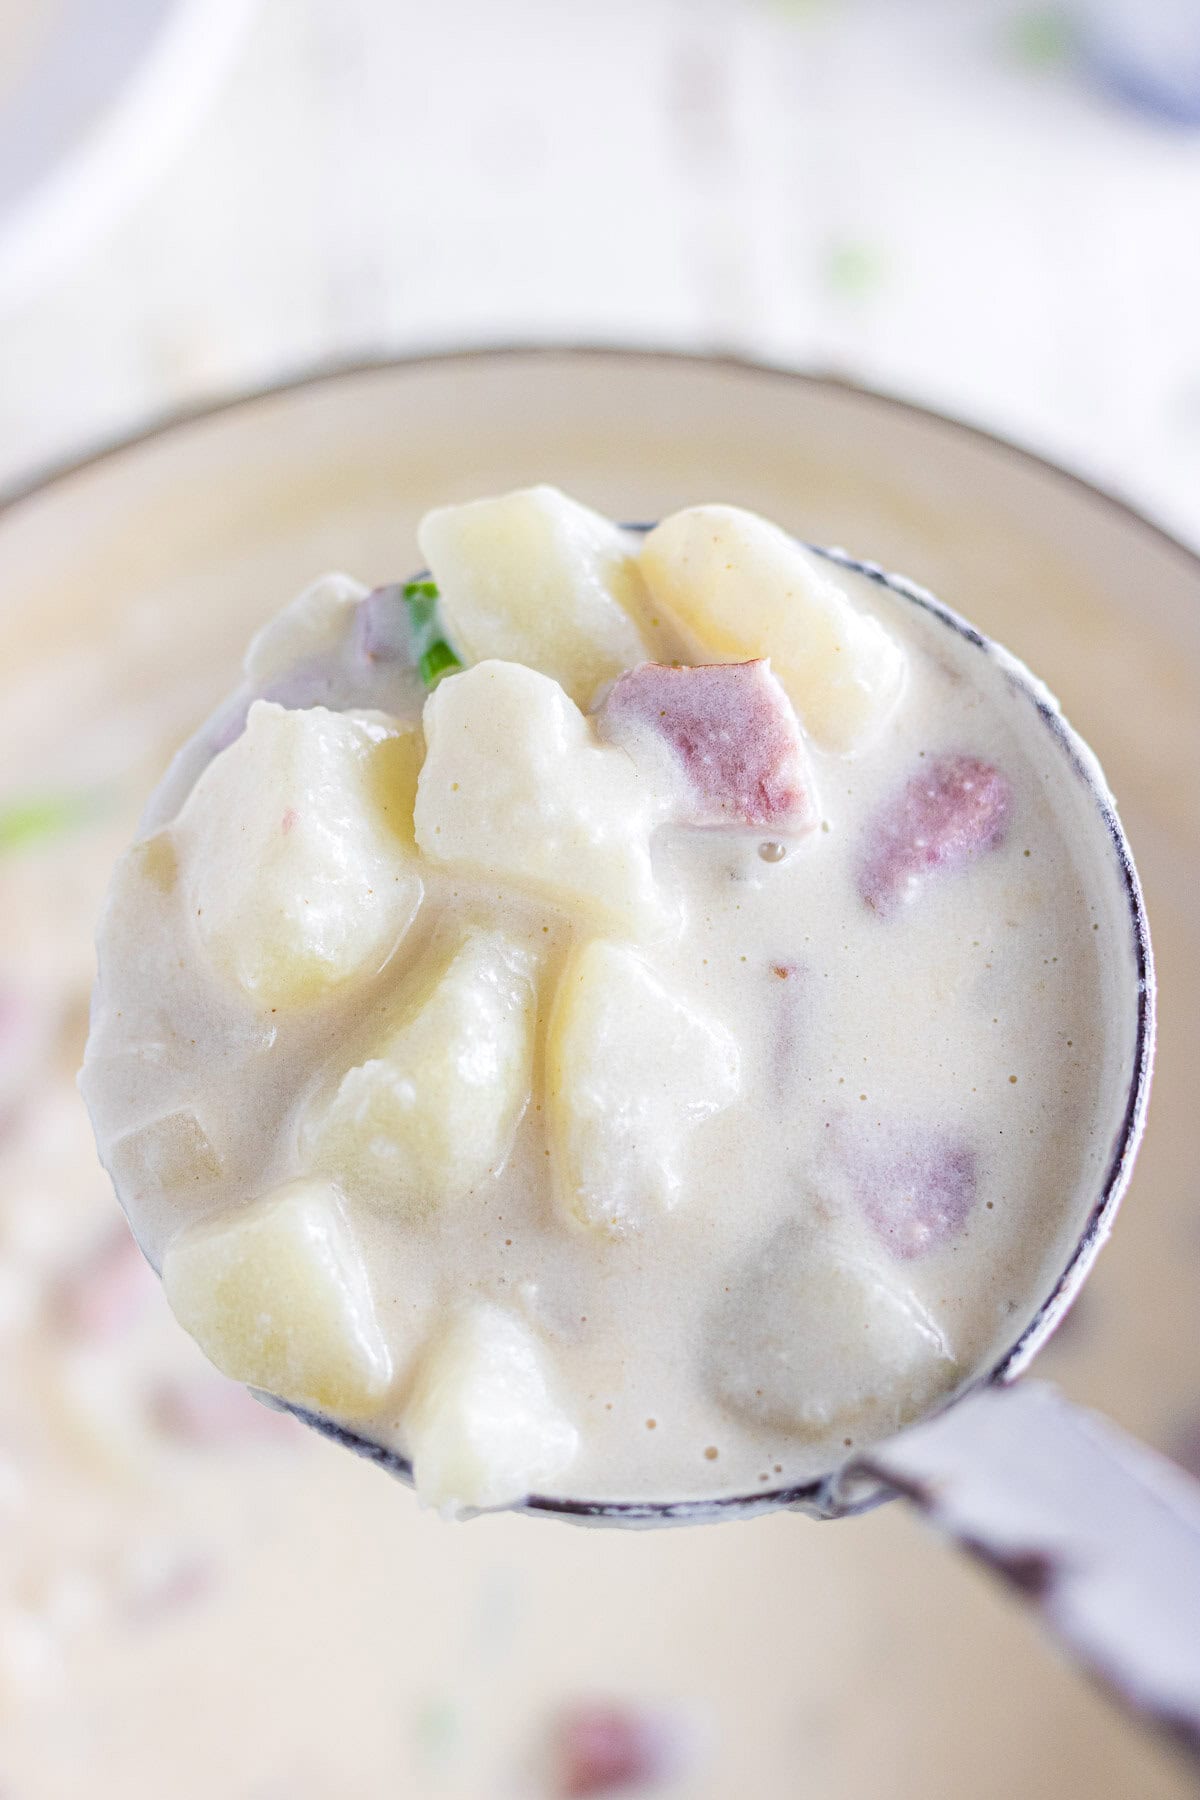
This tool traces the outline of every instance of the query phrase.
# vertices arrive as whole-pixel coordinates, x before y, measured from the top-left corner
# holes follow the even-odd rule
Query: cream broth
[[[693,508],[642,540],[545,489],[433,515],[420,536],[431,582],[369,593],[342,576],[320,583],[255,640],[243,689],[177,760],[115,876],[100,934],[100,974],[83,1083],[106,1167],[179,1316],[224,1371],[412,1459],[421,1496],[450,1513],[519,1502],[531,1492],[619,1502],[707,1498],[806,1481],[942,1401],[1012,1345],[1063,1268],[1104,1178],[1131,1058],[1127,937],[1097,856],[1094,802],[1003,657],[987,655],[937,614],[852,569],[820,561],[734,508]]]

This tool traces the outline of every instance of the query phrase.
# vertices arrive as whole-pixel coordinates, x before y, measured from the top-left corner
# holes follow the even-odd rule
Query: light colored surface
[[[690,1702],[706,1720],[710,1752],[679,1790],[689,1800],[816,1792],[825,1800],[970,1794],[973,1800],[1088,1800],[1096,1793],[1183,1800],[1191,1782],[1168,1752],[1134,1731],[1039,1643],[1032,1625],[985,1580],[934,1544],[897,1508],[822,1527],[784,1517],[702,1532],[625,1537],[502,1518],[450,1533],[376,1473],[309,1439],[201,1454],[115,1428],[185,1340],[152,1310],[135,1337],[86,1351],[95,1400],[80,1404],[79,1353],[39,1322],[55,1278],[112,1206],[63,1075],[31,1103],[6,1153],[0,1189],[7,1254],[3,1412],[9,1460],[26,1473],[0,1547],[6,1775],[18,1800],[55,1800],[96,1770],[134,1800],[204,1800],[229,1789],[228,1744],[243,1746],[245,1800],[446,1795],[482,1800],[512,1792],[553,1706],[582,1692]],[[809,536],[864,546],[929,585],[1029,657],[1103,756],[1140,858],[1156,932],[1163,996],[1160,1075],[1143,1160],[1115,1236],[1066,1335],[1038,1366],[1156,1443],[1169,1444],[1192,1404],[1197,1245],[1190,1182],[1200,1148],[1191,1088],[1200,1050],[1200,949],[1192,891],[1198,832],[1188,772],[1200,758],[1200,575],[1191,559],[1067,482],[947,427],[857,397],[729,369],[527,358],[453,363],[323,386],[225,415],[72,478],[0,522],[0,590],[21,597],[0,616],[0,657],[24,676],[10,687],[6,778],[108,776],[122,817],[3,868],[4,979],[62,997],[57,1067],[71,1067],[87,963],[80,941],[118,842],[171,739],[222,692],[247,633],[317,567],[349,565],[371,580],[395,574],[421,510],[434,499],[554,476],[617,516],[666,510],[704,489],[759,507]],[[138,1586],[189,1555],[207,1569],[208,1588],[138,1612]],[[75,724],[67,739],[37,700],[38,670],[66,684]],[[145,1723],[174,1707],[175,1741],[153,1738]],[[39,1369],[53,1409],[33,1402],[28,1369]],[[146,676],[173,670],[150,711]]]
[[[0,311],[19,310],[52,288],[156,182],[178,144],[185,138],[226,69],[254,0],[56,0],[17,0],[0,10]]]
[[[0,303],[0,480],[196,397],[246,387],[317,360],[420,345],[555,338],[725,346],[859,374],[1028,439],[1130,491],[1200,541],[1200,231],[1200,138],[1118,104],[1057,50],[1053,8],[1018,0],[507,0],[444,0],[424,6],[375,0],[260,0],[224,82],[189,134],[152,147],[138,193],[87,250],[18,303]],[[197,7],[214,32],[226,0]],[[1127,13],[1150,12],[1159,0],[1129,0]]]

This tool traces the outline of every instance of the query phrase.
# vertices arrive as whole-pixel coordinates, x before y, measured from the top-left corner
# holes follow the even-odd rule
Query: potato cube
[[[426,1351],[402,1422],[420,1499],[449,1517],[467,1511],[513,1505],[555,1480],[568,1467],[578,1449],[578,1431],[555,1399],[546,1373],[544,1352],[529,1328],[515,1316],[490,1303],[476,1303],[455,1316]]]
[[[302,1180],[288,1184],[248,1206],[186,1229],[168,1245],[162,1269],[166,1297],[180,1322],[222,1373],[297,1405],[343,1418],[363,1417],[378,1409],[392,1382],[392,1358],[378,1321],[366,1274],[336,1189],[322,1181]]]
[[[846,753],[865,746],[881,731],[899,699],[907,673],[904,651],[877,620],[853,605],[832,570],[778,527],[753,514],[731,506],[709,505],[687,509],[666,519],[647,535],[638,560],[655,604],[669,616],[697,660],[737,662],[767,656],[809,735],[822,749]]]
[[[546,1041],[548,1123],[559,1203],[578,1223],[615,1235],[635,1230],[682,1199],[686,1148],[698,1124],[729,1105],[739,1090],[739,1054],[731,1034],[672,995],[637,955],[621,946],[596,940],[577,948],[568,961],[555,998]]]
[[[662,910],[651,869],[649,835],[670,804],[670,792],[616,747],[598,744],[587,720],[553,679],[516,663],[489,661],[445,679],[425,704],[424,724],[427,752],[418,783],[415,822],[417,844],[430,860],[470,868],[489,879],[592,915],[603,925],[636,932],[662,923]]]
[[[305,664],[324,663],[335,657],[346,637],[351,619],[368,591],[364,585],[345,574],[333,572],[318,579],[256,633],[246,653],[243,666],[248,679],[260,689]]]
[[[493,658],[522,663],[554,678],[580,706],[588,705],[599,686],[648,654],[634,619],[644,605],[644,591],[629,533],[551,487],[541,486],[494,498],[440,508],[426,515],[417,533],[422,552],[439,589],[443,620],[462,659],[471,663]]]
[[[726,1290],[712,1316],[707,1337],[710,1383],[722,1403],[749,1422],[816,1437],[843,1426],[853,1434],[879,1436],[912,1421],[955,1383],[960,1372],[944,1333],[915,1292],[875,1257],[851,1246],[830,1242],[827,1231],[808,1225],[783,1226]]]
[[[265,1009],[304,1006],[353,978],[377,972],[407,931],[420,903],[422,887],[411,845],[412,735],[376,715],[286,709],[268,702],[253,704],[245,732],[204,770],[173,826],[187,908],[202,947],[218,970]]]
[[[397,1210],[418,1213],[462,1197],[503,1164],[530,1094],[536,998],[530,954],[497,930],[471,936],[421,980],[399,1023],[385,1036],[371,1059],[347,1071],[332,1098],[314,1112],[301,1131],[304,1153],[311,1166],[333,1177],[352,1195]]]
[[[108,1165],[118,1192],[125,1202],[217,1181],[222,1173],[222,1161],[192,1109],[183,1107],[118,1137],[112,1146]]]

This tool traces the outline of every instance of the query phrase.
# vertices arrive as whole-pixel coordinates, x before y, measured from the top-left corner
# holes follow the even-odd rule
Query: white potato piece
[[[222,1173],[223,1161],[192,1108],[181,1108],[118,1136],[111,1148],[108,1165],[118,1192],[125,1202],[215,1182]]]
[[[869,1252],[832,1241],[828,1232],[814,1224],[784,1226],[732,1284],[713,1313],[708,1340],[709,1382],[720,1401],[749,1422],[819,1438],[836,1426],[860,1438],[888,1433],[917,1417],[953,1386],[960,1373],[944,1332],[909,1284]]]
[[[579,1433],[556,1399],[546,1372],[544,1350],[527,1326],[514,1315],[490,1303],[476,1303],[457,1314],[429,1346],[421,1362],[402,1423],[420,1500],[450,1518],[463,1512],[511,1505],[554,1482],[572,1462],[579,1445]]]
[[[169,1244],[163,1263],[163,1288],[176,1317],[222,1373],[295,1404],[342,1418],[363,1417],[378,1409],[393,1380],[392,1358],[378,1321],[367,1277],[335,1187],[322,1181],[302,1180],[290,1183],[241,1209],[188,1228]]]
[[[683,1156],[695,1127],[730,1104],[739,1090],[739,1053],[731,1033],[675,998],[637,955],[620,945],[595,939],[574,951],[563,972],[550,1019],[546,1049],[548,1125],[559,1205],[578,1222],[605,1233],[621,1234],[674,1207],[683,1195]]]
[[[598,743],[589,723],[555,680],[514,662],[486,661],[444,680],[426,702],[423,727],[428,750],[420,774],[414,818],[417,844],[426,857],[439,863],[470,868],[486,878],[592,917],[602,925],[637,933],[662,923],[663,911],[651,869],[649,834],[670,805],[670,794],[620,749]]]
[[[778,527],[752,513],[727,505],[704,505],[672,514],[645,537],[639,562],[655,605],[669,616],[697,661],[735,662],[768,656],[808,735],[823,749],[846,753],[864,747],[882,730],[901,696],[906,676],[905,652],[877,620],[854,606],[831,570]]]
[[[368,591],[364,584],[341,572],[332,572],[315,581],[255,634],[244,657],[243,668],[248,679],[259,688],[307,663],[325,663],[337,657],[345,640],[348,620]]]
[[[172,828],[185,903],[201,945],[217,969],[264,1008],[302,1007],[356,977],[376,972],[393,952],[417,912],[423,890],[411,841],[413,734],[374,714],[333,713],[322,707],[293,711],[263,700],[251,706],[245,732],[202,772]]]
[[[526,664],[554,678],[581,707],[589,704],[599,686],[649,655],[634,619],[646,603],[632,535],[552,487],[540,486],[496,497],[437,509],[424,516],[418,531],[419,545],[439,590],[443,623],[464,662],[499,659]]]
[[[460,1198],[503,1165],[531,1092],[536,997],[533,955],[502,932],[481,930],[422,975],[418,989],[371,1059],[347,1071],[332,1098],[320,1105],[301,1129],[302,1150],[307,1165],[335,1178],[353,1197],[416,1215]]]

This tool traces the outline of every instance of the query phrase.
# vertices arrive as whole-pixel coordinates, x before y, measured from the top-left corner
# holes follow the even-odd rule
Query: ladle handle
[[[915,1504],[934,1526],[1010,1583],[1037,1611],[1051,1636],[1120,1700],[1168,1730],[1184,1748],[1200,1760],[1200,1485],[1172,1464],[1094,1414],[1075,1406],[1046,1384],[1032,1382],[981,1390],[937,1417],[872,1450],[862,1465]]]

